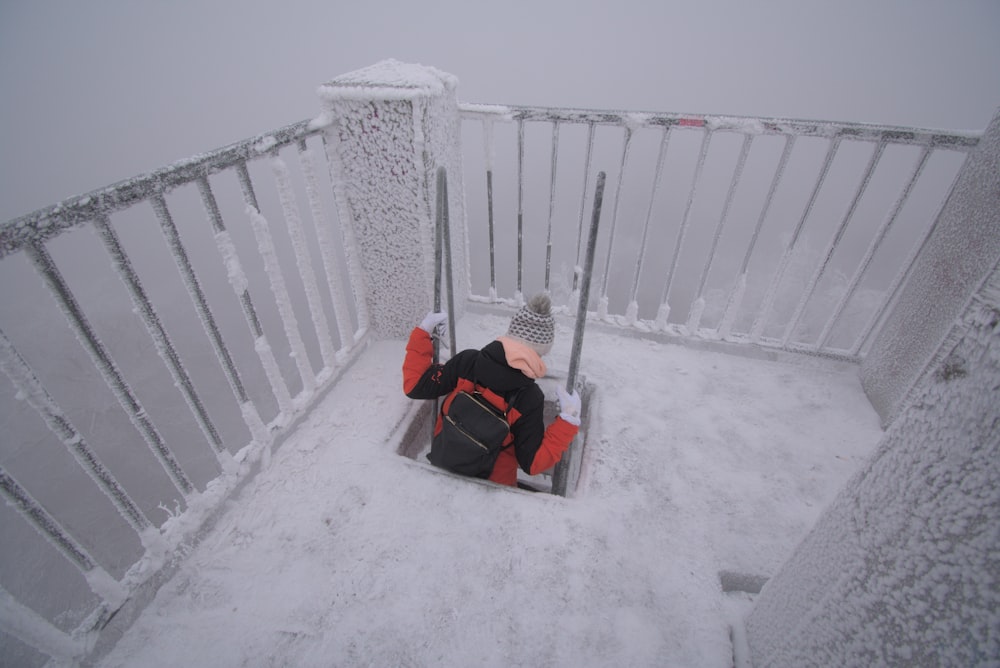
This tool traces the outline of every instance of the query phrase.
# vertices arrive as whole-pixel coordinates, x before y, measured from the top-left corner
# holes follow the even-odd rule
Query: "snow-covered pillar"
[[[981,285],[1000,255],[1000,111],[985,130],[978,145],[968,157],[940,214],[933,232],[913,267],[912,275],[861,366],[862,383],[869,398],[884,423],[888,424],[911,401],[921,379],[940,362],[942,352],[947,345],[945,336],[973,293]]]
[[[354,283],[355,296],[366,304],[373,333],[382,338],[404,338],[433,305],[434,269],[435,174],[438,166],[447,168],[453,261],[455,265],[455,308],[461,312],[469,292],[457,88],[457,78],[433,68],[388,60],[336,78],[320,87],[327,145],[340,220],[348,224],[348,260]]]
[[[747,635],[754,667],[897,666],[993,666],[1000,655],[1000,404],[1000,262],[995,260],[991,273],[953,324],[947,353],[922,381],[914,399],[894,421],[869,464],[848,483],[779,572],[765,585],[747,621]]]

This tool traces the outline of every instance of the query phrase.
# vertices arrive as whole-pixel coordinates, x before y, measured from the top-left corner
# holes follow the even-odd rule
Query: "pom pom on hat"
[[[542,293],[531,298],[513,317],[507,332],[508,336],[522,341],[530,346],[541,356],[550,352],[554,340],[555,326],[554,319],[551,313],[551,300],[546,294]]]

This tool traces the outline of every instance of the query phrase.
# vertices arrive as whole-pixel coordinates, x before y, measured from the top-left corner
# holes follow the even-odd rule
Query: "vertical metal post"
[[[661,140],[654,174],[651,194],[644,223],[639,249],[639,254],[634,273],[627,314],[631,322],[635,322],[638,310],[637,297],[651,218],[654,205],[659,189],[663,167],[669,144],[671,126],[665,126]]]
[[[100,584],[103,591],[96,591],[106,602],[120,605],[127,596],[123,587],[97,563],[84,546],[77,542],[57,520],[24,488],[0,466],[0,492],[7,500],[38,533],[47,540],[68,560],[75,565],[91,584]]]
[[[497,299],[496,282],[495,251],[494,213],[493,190],[494,141],[493,134],[493,122],[484,118],[483,123],[484,147],[486,159],[486,175],[487,195],[489,250],[490,276],[490,298],[493,302]]]
[[[434,248],[434,281],[433,312],[440,312],[442,308],[442,262],[443,240],[443,222],[442,218],[443,212],[442,200],[443,196],[440,174],[441,168],[439,168],[437,176]],[[440,343],[438,337],[434,331],[430,333],[432,340],[432,364],[438,365],[440,356]],[[432,411],[430,424],[431,430],[431,440],[434,436],[439,407],[438,398],[432,400]],[[453,319],[454,314],[449,313],[449,319]]]
[[[917,259],[923,254],[936,227],[937,222],[948,204],[949,196],[955,189],[961,174],[961,169],[955,175],[949,188],[937,208],[919,243],[914,244],[910,252],[885,293],[879,306],[863,328],[861,334],[850,351],[851,357],[857,357],[876,331],[876,327],[886,316],[890,306],[894,301],[904,285],[908,283]]]
[[[733,200],[744,170],[754,136],[749,134],[744,136],[740,152],[721,215],[714,234],[708,258],[699,280],[698,288],[695,294],[697,299],[702,297],[704,292],[708,277],[716,256],[717,248],[729,214]]]
[[[210,418],[172,342],[162,324],[147,295],[135,270],[106,214],[100,214],[94,221],[94,225],[112,258],[118,274],[129,292],[134,305],[156,347],[204,434],[224,469],[231,465],[231,456],[225,448],[216,428]]]
[[[782,341],[782,347],[787,347],[796,327],[800,321],[808,302],[814,293],[819,281],[832,258],[852,218],[861,199],[865,193],[886,146],[886,139],[881,139],[877,144],[867,166],[866,170],[846,213],[835,234],[829,243],[823,260],[814,272],[801,298],[791,319],[786,328]]]
[[[37,376],[4,333],[0,329],[0,367],[11,381],[17,390],[42,418],[48,427],[70,451],[79,464],[105,494],[123,517],[142,539],[145,531],[151,527],[151,523],[114,476],[103,464],[80,433],[41,383]]]
[[[795,144],[795,135],[786,135],[783,150],[748,245],[743,258],[737,277],[737,283],[729,297],[719,330],[722,339],[729,338],[731,327],[741,305],[746,286],[749,263],[759,238],[762,227],[770,209],[774,196],[783,176]]]
[[[253,438],[262,443],[266,441],[267,432],[256,408],[250,400],[238,371],[211,311],[163,196],[158,194],[150,200],[173,256],[205,331],[208,336],[232,390],[241,407],[241,411]]]
[[[523,302],[523,218],[524,182],[524,123],[523,119],[518,119],[518,190],[517,213],[517,270],[516,299],[519,304]]]
[[[270,384],[272,392],[277,402],[279,411],[286,414],[293,413],[294,407],[287,385],[279,370],[278,364],[257,315],[253,300],[250,294],[247,278],[240,264],[235,245],[226,229],[215,197],[207,177],[203,175],[197,181],[203,204],[212,226],[216,243],[225,264],[230,283],[239,301],[246,321],[255,342],[254,346]]]
[[[438,216],[441,233],[445,266],[445,278],[448,294],[449,332],[450,354],[454,355],[458,352],[456,346],[456,324],[454,315],[455,311],[453,287],[454,283],[452,265],[452,256],[447,181],[446,169],[442,166],[437,169],[438,203]]]
[[[62,631],[32,609],[19,603],[9,592],[0,587],[0,630],[17,638],[26,644],[52,657],[51,665],[80,665],[75,659],[84,655],[87,650],[86,637],[78,637]]]
[[[712,130],[706,127],[704,133],[700,147],[699,156],[693,176],[681,224],[675,244],[664,287],[661,300],[661,311],[668,303],[669,295],[675,272],[677,263],[690,221],[690,215],[697,190],[706,159],[712,134]]]
[[[586,250],[586,256],[580,288],[580,298],[577,310],[566,388],[567,392],[573,392],[576,386],[589,300],[591,280],[597,241],[606,176],[602,170],[598,175],[596,184],[594,206]],[[574,439],[566,453],[555,468],[552,484],[552,493],[561,496],[566,496],[570,466],[577,454]]]
[[[337,365],[336,356],[331,339],[329,326],[320,296],[317,279],[312,264],[299,209],[291,183],[290,171],[286,163],[276,151],[270,160],[273,175],[297,267],[319,347],[324,368],[332,371]]]
[[[166,473],[177,489],[186,497],[196,490],[152,423],[147,412],[129,386],[90,324],[48,252],[40,244],[27,247],[26,252],[59,304],[72,328],[104,379]]]
[[[874,255],[880,247],[909,197],[913,187],[918,180],[926,164],[931,151],[930,147],[923,147],[910,178],[901,191],[859,265],[848,286],[825,325],[817,343],[817,350],[825,347],[835,325],[847,304],[853,296],[863,276],[869,267]]]
[[[546,243],[546,255],[545,264],[544,287],[545,291],[549,293],[550,287],[551,261],[552,249],[552,228],[555,204],[557,169],[558,148],[559,138],[559,120],[553,120],[552,141],[550,184],[550,194]]]
[[[586,198],[592,159],[595,131],[595,123],[589,122],[588,127],[587,145],[584,163],[584,171],[579,210],[579,219],[576,256],[577,266],[581,263],[581,253],[583,249],[583,242]],[[574,273],[574,292],[578,289],[578,282],[579,276]]]
[[[821,170],[802,215],[787,245],[777,268],[766,291],[764,299],[751,328],[751,341],[755,343],[759,340],[773,305],[779,287],[805,223],[809,217],[826,179],[839,147],[841,136],[835,136],[830,141],[826,155]]]
[[[307,146],[304,138],[298,145],[300,163],[316,236],[329,290],[342,351],[353,347],[354,337],[351,328],[351,318],[334,256],[334,246],[325,211],[321,199],[313,152]]]
[[[621,199],[621,193],[624,176],[630,151],[633,134],[633,128],[627,125],[624,128],[623,146],[620,165],[615,193],[615,201],[609,235],[608,251],[601,286],[601,304],[599,308],[602,316],[606,316],[607,302],[607,292],[614,246],[616,228]]]

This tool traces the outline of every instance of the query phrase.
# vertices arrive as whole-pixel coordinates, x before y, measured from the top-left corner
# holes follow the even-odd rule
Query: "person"
[[[548,295],[541,294],[534,297],[513,315],[507,332],[481,349],[464,349],[443,364],[434,364],[432,333],[446,322],[448,315],[443,312],[430,312],[410,334],[402,369],[404,394],[413,399],[431,399],[462,390],[471,391],[476,385],[485,389],[484,396],[501,410],[513,400],[507,415],[512,427],[488,479],[499,484],[516,486],[518,466],[532,476],[547,470],[559,461],[579,429],[581,402],[577,391],[570,393],[560,386],[557,391],[560,410],[558,417],[546,428],[543,419],[544,395],[536,380],[545,376],[547,369],[542,357],[551,350],[554,339],[554,320]],[[439,412],[434,431],[435,435],[441,431],[442,418]]]

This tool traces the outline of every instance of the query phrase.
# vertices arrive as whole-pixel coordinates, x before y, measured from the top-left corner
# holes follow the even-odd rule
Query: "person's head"
[[[551,312],[551,301],[547,294],[542,293],[533,297],[513,315],[508,329],[507,336],[525,343],[542,356],[550,352],[554,341],[555,327],[554,319]]]

